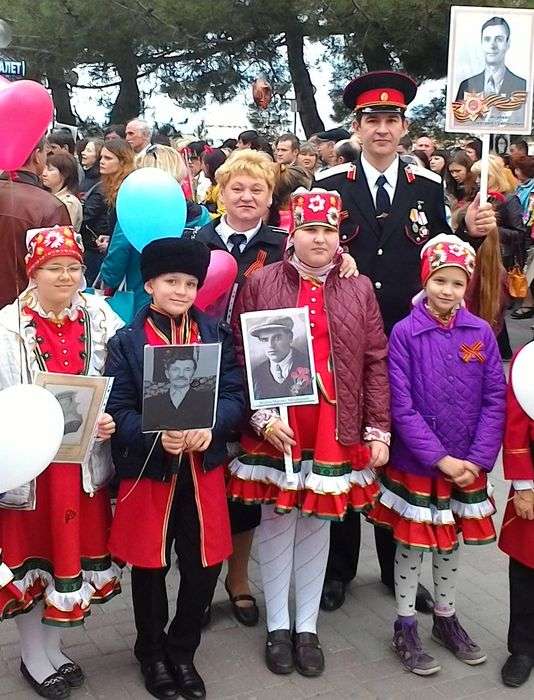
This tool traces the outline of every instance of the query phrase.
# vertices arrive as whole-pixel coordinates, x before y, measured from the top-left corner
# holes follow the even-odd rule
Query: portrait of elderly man
[[[466,93],[484,93],[485,97],[494,94],[510,97],[514,91],[526,91],[526,80],[516,75],[508,69],[505,63],[506,54],[511,44],[510,26],[504,18],[495,16],[483,23],[481,30],[481,45],[484,56],[485,66],[483,71],[462,81],[459,88],[456,100],[463,100]]]
[[[259,340],[265,359],[258,363],[252,365],[252,376],[254,391],[254,395],[257,400],[292,396],[313,394],[313,385],[311,381],[303,382],[304,371],[310,378],[310,360],[307,353],[299,350],[294,344],[294,320],[287,316],[279,316],[266,319],[251,329],[250,334]]]
[[[164,375],[168,382],[168,388],[165,392],[145,397],[143,405],[143,430],[147,432],[165,430],[181,430],[211,427],[213,421],[214,403],[213,391],[199,391],[192,386],[197,370],[197,361],[194,356],[194,347],[181,347],[169,349],[163,354],[163,369]],[[156,354],[153,359],[156,365],[159,358]]]

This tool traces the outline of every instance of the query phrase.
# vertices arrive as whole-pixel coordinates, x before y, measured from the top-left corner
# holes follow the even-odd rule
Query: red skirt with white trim
[[[36,510],[18,510],[0,509],[0,539],[3,563],[9,567],[14,575],[14,581],[0,589],[0,619],[12,617],[30,609],[40,600],[44,601],[43,622],[50,625],[72,626],[81,624],[90,613],[91,603],[104,603],[119,592],[121,570],[111,559],[107,545],[112,516],[108,492],[104,488],[91,497],[82,490],[80,464],[51,464],[36,480]]]
[[[392,530],[395,541],[407,547],[424,551],[450,552],[457,548],[460,532],[465,544],[478,545],[495,541],[496,534],[491,515],[495,513],[494,502],[488,494],[487,474],[483,471],[469,487],[461,488],[450,482],[440,475],[434,477],[418,476],[387,466],[382,475],[381,490],[377,503],[368,517],[374,524],[386,527]]]
[[[348,509],[365,512],[372,508],[379,491],[375,471],[367,466],[370,460],[369,447],[364,443],[348,446],[341,445],[335,438],[335,406],[327,402],[321,394],[318,405],[288,407],[289,422],[294,431],[296,444],[292,451],[293,469],[297,477],[297,484],[290,484],[287,479],[282,456],[267,440],[259,439],[247,434],[243,435],[241,445],[244,453],[231,462],[227,493],[230,499],[251,504],[274,504],[277,513],[286,513],[297,507],[303,515],[342,521]]]

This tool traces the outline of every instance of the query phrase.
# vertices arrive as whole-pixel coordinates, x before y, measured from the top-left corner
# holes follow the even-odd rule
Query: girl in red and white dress
[[[0,619],[15,617],[21,641],[21,673],[42,697],[67,698],[71,688],[81,685],[84,679],[83,670],[61,652],[60,628],[83,624],[92,603],[103,603],[119,592],[120,569],[111,560],[107,545],[111,516],[110,502],[105,486],[112,473],[111,453],[108,440],[116,428],[110,415],[103,414],[99,420],[98,439],[87,464],[52,464],[31,483],[0,495],[0,540],[3,575],[0,570]],[[14,303],[0,310],[0,390],[21,382],[30,382],[37,371],[92,375],[102,374],[106,357],[106,342],[123,323],[102,298],[80,293],[85,286],[82,239],[71,226],[28,230],[26,268],[30,284]]]
[[[256,534],[267,610],[266,664],[273,673],[290,673],[294,668],[307,677],[321,674],[325,663],[315,630],[329,547],[330,520],[343,519],[349,507],[364,512],[370,509],[378,492],[374,469],[387,461],[389,438],[389,396],[386,362],[387,343],[371,282],[365,277],[339,278],[339,216],[342,202],[336,192],[297,190],[291,201],[293,222],[290,244],[284,260],[264,268],[247,281],[237,303],[235,328],[238,358],[243,359],[239,313],[260,310],[273,310],[271,322],[292,341],[291,319],[275,313],[276,309],[307,306],[310,312],[313,352],[320,397],[317,405],[289,407],[289,424],[285,423],[274,409],[257,411],[251,418],[252,431],[242,437],[243,454],[230,464],[229,497],[247,503],[262,503],[262,522]],[[304,368],[289,366],[289,377],[272,375],[273,381],[290,383],[289,391],[300,393],[313,380]],[[295,575],[296,599],[295,635],[292,646],[290,634],[289,588],[292,571]],[[297,484],[290,483],[285,475],[283,453],[290,448]]]

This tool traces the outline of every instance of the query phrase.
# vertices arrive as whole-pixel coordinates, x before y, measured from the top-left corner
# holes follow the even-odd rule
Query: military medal
[[[409,217],[412,222],[418,222],[418,210],[414,208],[413,207],[410,211],[410,213]]]
[[[419,227],[418,223],[413,223],[412,225],[412,229],[414,233],[418,233],[419,231]]]

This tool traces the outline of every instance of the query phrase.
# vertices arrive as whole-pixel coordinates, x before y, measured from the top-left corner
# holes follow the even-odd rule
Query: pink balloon
[[[211,251],[210,263],[205,281],[202,287],[199,291],[194,305],[203,311],[211,313],[216,309],[218,315],[223,315],[225,309],[221,307],[221,297],[226,300],[231,291],[237,277],[238,267],[236,260],[229,252],[220,250]]]
[[[29,80],[11,82],[3,79],[0,83],[0,169],[7,170],[16,170],[23,165],[44,134],[53,116],[53,102],[47,90],[39,83]]]

